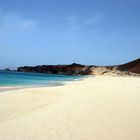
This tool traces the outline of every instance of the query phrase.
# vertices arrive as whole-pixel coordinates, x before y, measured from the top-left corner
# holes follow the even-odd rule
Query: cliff
[[[88,66],[74,63],[70,65],[45,65],[32,67],[30,66],[19,67],[17,70],[17,71],[24,72],[35,72],[42,73],[55,74],[59,74],[76,75],[114,75],[127,76],[125,75],[132,76],[130,75],[135,76],[140,75],[140,59],[138,59],[131,62],[125,64],[112,66],[93,66],[95,65]]]

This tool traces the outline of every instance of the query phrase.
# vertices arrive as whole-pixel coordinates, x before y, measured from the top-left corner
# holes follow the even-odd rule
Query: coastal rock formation
[[[79,64],[74,63],[70,65],[45,65],[32,67],[30,66],[19,67],[17,70],[17,71],[24,72],[36,72],[41,73],[56,74],[60,74],[75,75],[89,75],[93,72],[90,70],[90,66],[81,65]]]
[[[74,63],[70,65],[50,65],[34,66],[35,67],[29,66],[20,67],[16,70],[18,71],[23,72],[35,72],[42,73],[55,74],[59,74],[76,75],[111,75],[128,76],[136,76],[140,75],[140,59],[137,59],[137,60],[124,64],[120,65],[110,66],[93,66],[95,65],[88,66]]]
[[[138,59],[137,59],[131,62],[121,65],[118,66],[118,70],[123,71],[127,71],[140,74],[140,58]]]

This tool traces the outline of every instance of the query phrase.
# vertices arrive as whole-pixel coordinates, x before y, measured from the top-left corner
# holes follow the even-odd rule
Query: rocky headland
[[[17,70],[19,72],[34,72],[41,73],[54,74],[58,74],[75,75],[105,75],[128,76],[140,76],[140,58],[125,64],[110,66],[105,66],[85,65],[78,64],[74,63],[70,65],[50,65],[28,66],[18,67]]]

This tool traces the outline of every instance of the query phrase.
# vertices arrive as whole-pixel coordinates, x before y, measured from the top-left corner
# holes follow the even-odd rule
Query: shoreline
[[[140,83],[140,78],[130,77],[101,77],[88,78],[78,81],[71,81],[61,86],[46,87],[42,87],[30,88],[8,91],[4,94],[0,94],[0,139],[11,140],[11,139],[18,140],[47,140],[45,139],[54,140],[60,139],[69,140],[73,139],[80,140],[92,139],[101,140],[126,140],[131,139],[140,140],[140,134],[139,132],[140,128],[139,122],[140,114]]]
[[[83,78],[79,78],[74,80],[68,81],[63,81],[62,83],[62,81],[59,83],[50,84],[46,85],[34,85],[26,86],[28,85],[24,86],[0,86],[0,94],[5,93],[3,92],[14,91],[24,89],[31,89],[35,88],[36,90],[36,88],[51,87],[61,86],[66,85],[70,83],[81,81],[82,81],[93,78],[101,78],[106,77],[106,78],[110,77],[111,78],[115,77],[122,78],[140,78],[140,76],[125,76],[111,75],[112,76],[105,75],[99,76],[101,75],[97,76],[89,75]]]
[[[98,78],[134,78],[138,79],[136,78],[140,79],[140,76],[123,76],[113,75],[109,76],[107,75],[99,76],[101,75],[97,76],[89,75],[83,78],[75,79],[76,80],[66,81],[62,82],[62,80],[60,83],[45,85],[38,85],[22,86],[0,86],[0,95],[6,93],[4,92],[8,92],[12,91],[10,92],[14,91],[12,92],[19,90],[30,89],[45,88],[55,87],[62,86],[74,83],[81,81],[84,81],[89,79]]]
[[[83,78],[78,78],[74,80],[66,81],[60,81],[52,84],[50,83],[46,85],[32,85],[26,86],[28,85],[22,86],[15,86],[17,85],[11,86],[0,86],[0,94],[7,91],[10,91],[24,89],[37,88],[50,87],[61,86],[72,82],[81,81],[86,79],[90,77],[88,76],[87,76]]]

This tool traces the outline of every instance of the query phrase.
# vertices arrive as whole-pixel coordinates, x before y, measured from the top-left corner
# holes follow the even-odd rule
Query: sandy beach
[[[67,83],[68,84],[60,86],[52,87],[42,87],[22,89],[7,91],[0,93],[0,140],[140,140],[140,78],[130,77],[95,77],[93,78],[88,78],[84,80]]]

